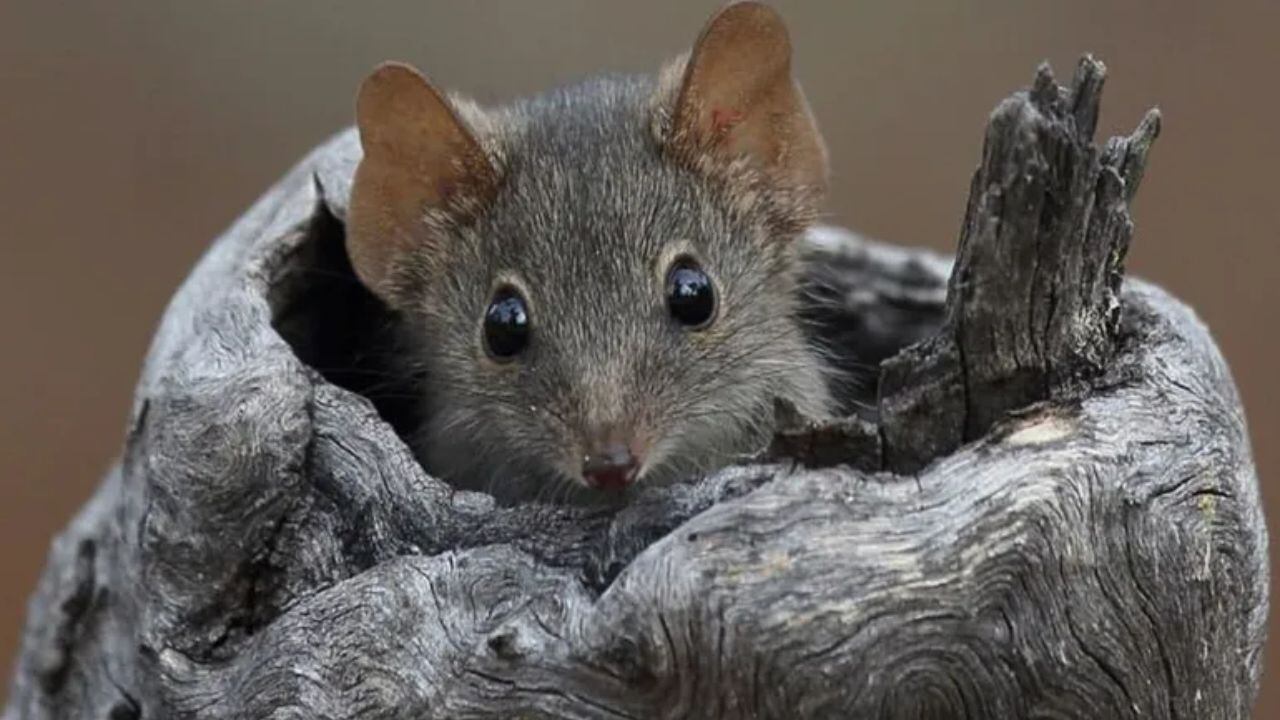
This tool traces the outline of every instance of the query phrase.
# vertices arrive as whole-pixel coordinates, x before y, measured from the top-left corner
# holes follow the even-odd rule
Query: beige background
[[[688,44],[715,2],[373,2],[228,0],[183,2],[0,0],[0,548],[0,672],[7,673],[26,599],[41,567],[48,540],[81,504],[118,447],[133,382],[150,334],[170,294],[207,243],[307,149],[350,121],[352,91],[368,69],[383,58],[409,59],[441,83],[492,101],[605,69],[647,71]],[[1280,449],[1273,440],[1280,425],[1275,365],[1280,357],[1280,199],[1275,197],[1280,101],[1280,2],[935,2],[780,2],[797,46],[797,67],[829,142],[835,167],[831,217],[880,237],[952,249],[987,113],[1008,92],[1027,83],[1042,58],[1068,76],[1080,52],[1093,50],[1112,68],[1101,132],[1127,131],[1150,105],[1161,105],[1167,121],[1137,204],[1132,271],[1163,284],[1201,311],[1231,362],[1247,406],[1268,508],[1280,509]],[[1280,713],[1280,675],[1269,672],[1258,717]],[[1280,667],[1279,646],[1273,642],[1268,667]]]

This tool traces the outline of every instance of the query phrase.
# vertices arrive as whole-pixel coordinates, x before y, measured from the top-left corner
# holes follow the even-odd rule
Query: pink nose
[[[622,490],[635,480],[638,468],[637,460],[627,445],[619,442],[607,442],[589,453],[583,461],[582,474],[587,483],[593,487],[605,490],[616,491]]]

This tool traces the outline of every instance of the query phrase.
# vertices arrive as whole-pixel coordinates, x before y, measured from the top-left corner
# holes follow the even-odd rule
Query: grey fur
[[[712,173],[676,157],[653,132],[659,87],[653,77],[596,78],[486,113],[462,105],[498,169],[502,182],[494,200],[464,224],[444,216],[429,218],[442,241],[423,248],[404,268],[410,331],[427,404],[426,421],[415,442],[419,458],[432,473],[510,501],[532,496],[571,495],[586,433],[604,423],[629,423],[654,446],[642,482],[659,482],[714,469],[762,448],[772,431],[774,397],[786,398],[813,416],[827,416],[830,404],[822,364],[796,321],[796,241],[814,208],[797,202],[795,189],[770,187],[742,166]],[[663,287],[669,263],[681,253],[696,257],[715,281],[720,309],[712,326],[699,332],[686,330],[668,316]],[[514,362],[500,365],[484,356],[480,320],[499,282],[518,286],[531,306],[532,342]]]

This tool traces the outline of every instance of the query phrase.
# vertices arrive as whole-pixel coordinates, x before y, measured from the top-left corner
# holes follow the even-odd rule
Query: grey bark
[[[1122,277],[1132,201],[1159,118],[1151,113],[1132,136],[1093,146],[1103,66],[1086,58],[1070,87],[1059,88],[1047,70],[993,113],[954,262],[825,228],[811,234],[806,312],[816,335],[854,368],[880,367],[868,382],[842,384],[850,418],[821,427],[781,407],[785,425],[760,461],[671,488],[648,488],[622,511],[548,506],[498,507],[485,495],[455,492],[420,469],[395,430],[405,420],[395,392],[381,392],[376,352],[392,323],[354,281],[341,249],[345,203],[358,147],[350,131],[319,148],[219,239],[173,299],[147,356],[120,461],[54,546],[31,607],[5,718],[932,718],[1246,718],[1258,686],[1267,602],[1266,536],[1244,420],[1227,367],[1195,314],[1158,288]]]

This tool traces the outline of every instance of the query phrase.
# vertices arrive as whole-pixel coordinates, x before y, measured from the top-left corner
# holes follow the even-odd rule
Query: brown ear
[[[355,271],[365,285],[390,304],[396,305],[396,272],[413,252],[447,253],[425,219],[433,211],[449,214],[470,212],[490,197],[496,185],[495,172],[482,148],[438,91],[411,66],[389,62],[378,67],[361,85],[356,106],[357,123],[364,154],[354,178],[348,215],[347,248]]]
[[[757,2],[735,2],[723,8],[709,20],[697,40],[688,61],[674,108],[671,140],[682,153],[720,153],[725,160],[745,156],[775,182],[822,192],[827,182],[826,151],[801,90],[791,77],[791,45],[785,25],[776,10]]]

